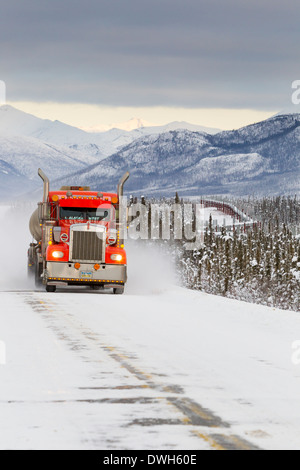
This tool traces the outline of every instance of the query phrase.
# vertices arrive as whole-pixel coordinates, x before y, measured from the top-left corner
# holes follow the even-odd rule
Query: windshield
[[[90,208],[70,208],[60,207],[60,219],[65,220],[77,220],[84,221],[88,220],[93,221],[110,221],[110,209]]]

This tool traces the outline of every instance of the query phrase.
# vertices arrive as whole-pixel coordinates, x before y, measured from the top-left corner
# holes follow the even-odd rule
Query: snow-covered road
[[[0,350],[0,449],[233,449],[300,449],[300,364],[292,361],[292,344],[300,338],[300,318],[298,314],[230,300],[186,290],[175,285],[168,263],[154,253],[134,253],[131,246],[129,281],[124,297],[80,289],[61,290],[54,294],[35,291],[24,279],[24,270],[15,258],[15,277],[11,273],[11,264],[5,251],[1,251],[0,324],[0,344],[6,348],[5,362]],[[23,248],[21,243],[15,245],[17,254]],[[2,240],[9,240],[7,233],[1,232]]]
[[[297,315],[191,292],[178,288],[151,295],[125,295],[121,297],[98,293],[76,291],[51,294],[27,291],[1,293],[0,339],[6,344],[6,364],[0,366],[0,445],[1,449],[24,448],[152,449],[253,448],[299,448],[300,412],[299,400],[300,386],[300,365],[296,366],[291,361],[292,343],[297,337],[300,321]]]

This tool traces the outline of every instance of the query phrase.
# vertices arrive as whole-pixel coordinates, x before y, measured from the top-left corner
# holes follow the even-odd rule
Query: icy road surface
[[[300,449],[300,365],[292,345],[300,336],[300,315],[185,290],[174,285],[170,269],[166,262],[152,253],[130,251],[130,280],[124,297],[85,290],[61,290],[54,294],[36,291],[26,282],[22,255],[27,237],[24,232],[22,239],[14,228],[13,216],[10,229],[1,233],[1,244],[0,308],[0,449],[193,449]]]

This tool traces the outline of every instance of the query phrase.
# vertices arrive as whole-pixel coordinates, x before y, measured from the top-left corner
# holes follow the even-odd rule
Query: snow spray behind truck
[[[49,180],[40,168],[38,172],[44,184],[43,202],[38,202],[38,209],[32,214],[29,225],[30,231],[35,242],[31,243],[28,252],[28,270],[29,276],[35,278],[36,286],[44,285],[48,292],[55,292],[57,287],[61,286],[80,285],[89,286],[94,289],[105,288],[112,288],[115,294],[123,294],[127,276],[127,262],[124,241],[120,236],[121,227],[120,212],[124,185],[130,175],[127,171],[120,180],[118,186],[117,193],[91,192],[89,187],[69,186],[64,186],[58,191],[50,191]]]

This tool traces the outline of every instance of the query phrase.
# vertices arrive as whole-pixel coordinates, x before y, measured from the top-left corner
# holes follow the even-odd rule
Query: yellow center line
[[[206,442],[214,449],[220,451],[225,451],[226,449],[216,441],[214,439],[212,436],[204,434],[198,431],[193,431],[194,436],[195,435]]]

